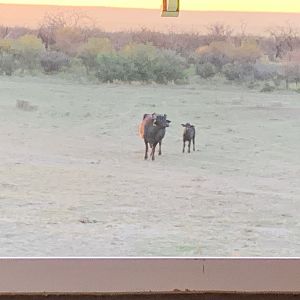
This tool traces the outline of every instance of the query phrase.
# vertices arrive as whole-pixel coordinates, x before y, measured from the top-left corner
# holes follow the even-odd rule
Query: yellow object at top
[[[162,4],[163,9],[162,12],[162,17],[177,17],[179,14],[179,0],[161,0],[163,1]]]

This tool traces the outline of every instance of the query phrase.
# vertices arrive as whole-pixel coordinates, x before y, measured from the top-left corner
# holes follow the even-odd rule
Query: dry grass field
[[[183,86],[77,84],[59,79],[24,77],[1,77],[0,85],[0,256],[213,256],[297,256],[300,250],[300,217],[300,95],[292,92],[261,93],[228,85],[203,84]],[[154,161],[143,161],[144,145],[138,134],[138,125],[144,113],[166,113],[172,122],[163,142],[163,155]],[[182,154],[182,122],[190,122],[196,126],[196,151],[190,154]],[[17,101],[29,101],[27,108],[16,107]]]

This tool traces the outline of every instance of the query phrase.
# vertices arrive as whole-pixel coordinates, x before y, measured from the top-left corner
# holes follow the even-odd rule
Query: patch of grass
[[[273,92],[275,89],[276,88],[272,86],[268,83],[266,83],[260,91],[261,92]]]

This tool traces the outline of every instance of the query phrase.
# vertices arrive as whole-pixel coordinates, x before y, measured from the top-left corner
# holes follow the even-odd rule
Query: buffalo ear
[[[184,127],[186,127],[186,124],[180,124]]]
[[[169,120],[165,120],[169,123],[171,123],[171,121]]]

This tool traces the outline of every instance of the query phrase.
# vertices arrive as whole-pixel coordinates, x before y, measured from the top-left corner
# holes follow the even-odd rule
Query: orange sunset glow
[[[243,1],[239,0],[181,0],[181,10],[204,11],[221,11],[264,12],[300,12],[300,0],[262,0]],[[9,4],[24,4],[47,5],[80,6],[101,6],[112,7],[135,8],[159,9],[161,5],[161,0],[84,0],[12,0],[2,0],[0,3]]]
[[[33,28],[37,28],[42,21],[45,14],[51,13],[55,14],[58,12],[77,11],[89,16],[94,20],[96,26],[108,31],[136,30],[145,27],[155,30],[164,31],[175,31],[179,32],[190,31],[204,32],[207,24],[218,22],[222,22],[232,27],[237,31],[241,28],[241,24],[247,24],[247,32],[260,35],[264,35],[268,27],[277,26],[284,26],[288,23],[300,29],[300,0],[254,0],[250,1],[232,0],[180,0],[180,6],[181,12],[178,18],[161,18],[160,15],[162,0],[44,0],[0,0],[0,25],[15,26],[23,26]]]

